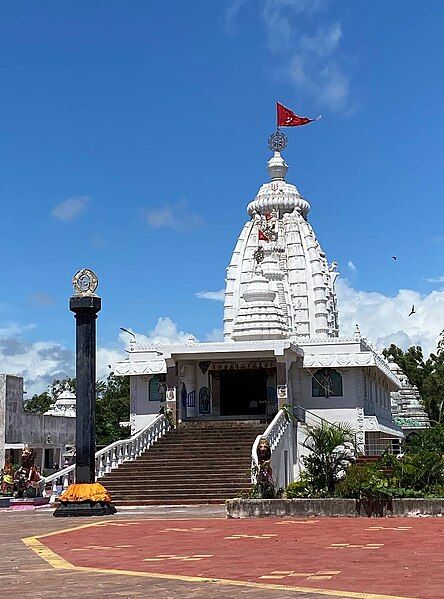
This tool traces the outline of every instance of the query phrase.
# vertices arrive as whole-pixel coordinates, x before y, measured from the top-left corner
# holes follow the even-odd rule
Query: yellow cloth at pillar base
[[[60,501],[79,502],[83,501],[104,502],[109,503],[111,502],[111,498],[106,489],[99,483],[92,483],[90,484],[71,484],[62,494],[59,498]]]

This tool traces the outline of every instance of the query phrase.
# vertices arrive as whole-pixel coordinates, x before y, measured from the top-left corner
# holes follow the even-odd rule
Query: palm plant
[[[302,445],[311,452],[303,458],[307,476],[314,490],[321,493],[330,495],[334,493],[335,486],[341,475],[350,462],[354,461],[356,452],[355,436],[351,427],[348,423],[332,424],[324,421],[316,426],[307,426],[307,436]]]

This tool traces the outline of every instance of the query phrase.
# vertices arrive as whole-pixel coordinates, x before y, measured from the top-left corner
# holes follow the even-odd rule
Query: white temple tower
[[[288,168],[280,152],[286,145],[286,137],[279,130],[268,139],[273,154],[268,163],[269,181],[261,186],[256,196],[247,206],[249,218],[242,228],[227,269],[224,310],[224,341],[199,342],[193,338],[185,343],[143,346],[133,341],[127,358],[116,365],[115,374],[131,376],[131,421],[133,434],[156,419],[160,406],[159,385],[166,387],[178,422],[212,420],[259,420],[273,423],[279,430],[282,406],[291,407],[299,422],[297,435],[288,433],[287,441],[280,441],[280,472],[295,477],[304,451],[304,423],[345,422],[354,430],[360,451],[374,455],[398,446],[403,433],[393,420],[390,408],[390,392],[398,390],[401,384],[385,360],[373,350],[357,329],[353,336],[339,337],[337,303],[335,290],[336,262],[329,264],[307,219],[310,206],[294,185],[285,181]]]
[[[248,204],[247,211],[251,218],[245,223],[237,242],[227,272],[224,311],[224,337],[226,341],[261,339],[310,338],[338,337],[338,325],[336,299],[334,285],[337,275],[335,262],[329,265],[312,228],[306,219],[311,205],[300,195],[295,185],[285,182],[288,167],[279,151],[286,145],[286,137],[279,131],[270,137],[269,144],[275,155],[268,161],[269,182],[262,185],[255,199]]]

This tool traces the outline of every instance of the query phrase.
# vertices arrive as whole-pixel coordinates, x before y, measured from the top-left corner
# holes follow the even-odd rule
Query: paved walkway
[[[0,576],[6,597],[47,597],[49,593],[62,597],[155,597],[161,599],[179,596],[184,599],[241,597],[316,599],[328,597],[364,599],[401,598],[440,599],[444,598],[444,550],[442,539],[444,520],[437,518],[411,519],[368,519],[364,518],[227,520],[220,506],[184,508],[176,506],[169,508],[149,508],[142,512],[122,511],[116,516],[92,519],[54,519],[48,509],[31,512],[0,512],[0,543],[5,550],[0,556]]]

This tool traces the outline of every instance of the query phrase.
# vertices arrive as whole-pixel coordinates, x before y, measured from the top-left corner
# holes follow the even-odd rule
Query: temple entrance
[[[220,381],[220,416],[246,415],[266,415],[267,407],[267,369],[245,369],[243,370],[237,370],[223,371],[219,373]]]

